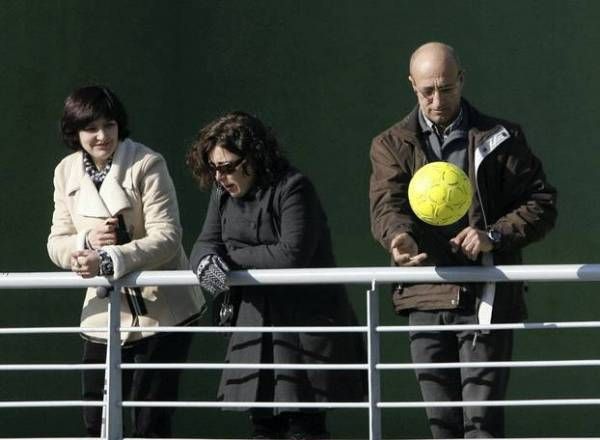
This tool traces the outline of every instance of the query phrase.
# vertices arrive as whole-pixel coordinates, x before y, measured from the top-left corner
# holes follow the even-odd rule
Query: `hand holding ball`
[[[471,183],[467,175],[459,167],[447,162],[432,162],[419,169],[414,175],[409,183],[408,192],[409,203],[416,216],[426,223],[437,226],[449,225],[461,219],[467,212],[472,202],[473,192]]]

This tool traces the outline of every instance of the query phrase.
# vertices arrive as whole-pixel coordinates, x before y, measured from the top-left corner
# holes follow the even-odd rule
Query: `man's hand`
[[[99,275],[100,259],[96,251],[90,250],[79,250],[81,251],[76,251],[71,254],[71,267],[73,272],[75,272],[84,278],[89,278]]]
[[[488,252],[493,249],[493,245],[486,232],[469,226],[464,229],[451,239],[450,243],[454,252],[462,251],[465,256],[473,261],[477,259],[480,252]]]
[[[393,238],[390,246],[390,250],[393,258],[397,265],[402,266],[413,266],[420,265],[427,257],[427,253],[418,253],[418,245],[409,233],[400,233]]]
[[[108,245],[115,245],[117,241],[116,231],[118,223],[118,218],[114,217],[111,217],[106,219],[103,223],[92,229],[88,232],[87,237],[88,242],[92,249],[98,249]]]

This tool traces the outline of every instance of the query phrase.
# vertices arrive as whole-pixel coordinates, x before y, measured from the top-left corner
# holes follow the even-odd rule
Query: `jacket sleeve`
[[[227,261],[225,247],[222,240],[221,221],[221,217],[219,209],[220,199],[220,193],[215,186],[212,191],[208,206],[207,212],[202,229],[193,247],[190,257],[190,268],[195,274],[202,259],[206,256],[212,254],[216,254]]]
[[[542,163],[531,151],[521,130],[517,128],[512,132],[516,140],[510,144],[503,168],[503,182],[505,182],[506,190],[512,193],[513,204],[508,206],[492,226],[501,233],[502,237],[498,251],[513,251],[541,239],[554,227],[557,216],[557,191],[552,185],[548,183],[543,168]]]
[[[412,174],[408,164],[400,160],[394,146],[382,135],[373,140],[371,147],[370,156],[372,167],[369,189],[371,229],[374,238],[389,252],[392,239],[397,235],[404,232],[409,233],[416,238],[418,228],[413,219],[408,200],[408,187]]]
[[[284,183],[280,196],[280,201],[276,215],[280,219],[281,228],[279,241],[273,244],[266,244],[230,249],[228,255],[233,263],[242,268],[258,268],[262,269],[279,268],[299,268],[308,267],[317,247],[319,240],[319,236],[324,227],[325,220],[315,191],[311,183],[303,176],[297,174]]]
[[[71,213],[68,208],[65,198],[65,180],[63,174],[63,165],[61,164],[55,169],[54,178],[54,193],[53,197],[54,203],[54,208],[51,228],[47,243],[47,248],[50,259],[58,266],[64,269],[70,269],[70,255],[76,250],[83,249],[85,241],[85,231],[78,233],[72,219]]]
[[[130,272],[138,270],[151,270],[158,267],[172,259],[180,249],[182,232],[175,189],[164,160],[159,154],[153,154],[146,157],[139,163],[140,169],[133,172],[139,176],[137,185],[140,193],[144,221],[145,235],[126,244],[103,247],[113,260],[114,270],[114,278],[117,279]]]

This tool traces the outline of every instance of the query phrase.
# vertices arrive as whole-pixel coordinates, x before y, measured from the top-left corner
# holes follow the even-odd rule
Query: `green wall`
[[[340,266],[387,265],[388,258],[370,237],[367,202],[370,139],[403,116],[415,103],[406,79],[408,56],[418,44],[439,39],[456,47],[467,70],[465,94],[480,110],[522,123],[533,149],[543,158],[548,175],[560,192],[560,220],[551,236],[525,252],[529,263],[594,263],[599,243],[597,180],[600,158],[597,130],[600,98],[600,26],[600,2],[547,0],[475,1],[290,1],[158,1],[0,0],[0,207],[0,272],[55,271],[44,250],[52,211],[52,175],[55,164],[67,153],[56,133],[63,100],[73,87],[92,81],[107,83],[121,96],[131,114],[133,138],[151,146],[166,156],[177,187],[188,251],[202,223],[207,196],[197,191],[184,165],[184,153],[198,128],[225,110],[242,109],[257,114],[274,127],[293,162],[314,180],[328,213]],[[82,295],[75,292],[38,291],[0,291],[0,327],[77,325]],[[537,407],[508,409],[507,434],[512,437],[597,436],[600,407]],[[508,398],[599,397],[597,368],[513,369]],[[529,290],[530,321],[597,320],[600,302],[595,284],[535,283]],[[518,360],[599,358],[597,330],[528,331],[517,333],[514,358]],[[81,434],[79,409],[1,409],[0,436],[73,436]],[[79,362],[79,336],[0,336],[0,363]],[[0,400],[79,399],[78,373],[1,373]],[[176,412],[176,436],[242,437],[247,429],[243,414],[196,409]],[[383,419],[386,438],[427,437],[428,431],[423,410],[385,410]],[[219,372],[185,372],[181,399],[214,400]],[[342,410],[331,413],[333,436],[344,438],[366,438],[366,413],[361,410]],[[384,373],[385,400],[419,400],[412,372]],[[221,362],[226,341],[222,336],[196,336],[191,360]],[[384,337],[384,362],[406,362],[409,358],[405,334]],[[387,292],[380,297],[384,324],[405,324],[391,313]],[[362,288],[350,289],[359,313],[364,313]]]

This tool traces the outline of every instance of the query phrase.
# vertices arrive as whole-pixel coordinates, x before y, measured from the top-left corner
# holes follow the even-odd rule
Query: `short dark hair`
[[[215,176],[209,166],[209,155],[214,148],[219,146],[245,159],[243,166],[245,172],[250,165],[255,173],[257,186],[265,187],[277,181],[289,167],[289,163],[280,148],[278,141],[270,128],[265,126],[257,117],[241,111],[233,111],[225,114],[211,122],[201,129],[186,156],[186,162],[202,189],[207,189],[215,182]]]
[[[128,119],[126,111],[123,105],[117,96],[108,87],[96,85],[80,87],[75,90],[66,98],[60,127],[63,141],[68,147],[74,150],[78,150],[82,148],[79,139],[79,131],[83,129],[92,122],[98,119],[103,118],[116,121],[119,131],[119,140],[122,140],[129,136]]]

